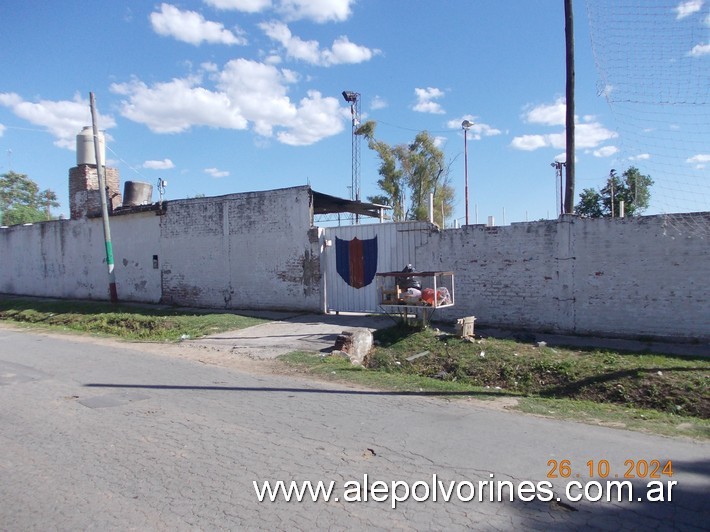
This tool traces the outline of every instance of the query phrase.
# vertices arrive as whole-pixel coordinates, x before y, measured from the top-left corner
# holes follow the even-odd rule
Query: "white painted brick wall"
[[[217,308],[285,309],[319,311],[322,307],[320,291],[319,246],[316,229],[310,230],[310,190],[306,187],[170,202],[165,216],[150,212],[110,217],[117,289],[120,300],[173,303],[178,305]],[[29,226],[16,226],[0,230],[0,292],[41,296],[95,299],[108,299],[108,278],[101,218],[50,222]],[[158,255],[158,269],[153,268],[153,255]]]
[[[544,331],[629,337],[675,337],[687,340],[710,340],[710,247],[706,238],[665,223],[664,216],[592,220],[566,216],[562,220],[515,224],[504,227],[469,226],[437,232],[428,230],[415,249],[417,270],[453,270],[456,278],[456,307],[438,312],[437,317],[449,319],[475,314],[479,324]],[[318,311],[324,309],[318,230],[310,227],[310,188],[295,188],[169,202],[166,215],[158,216],[153,212],[111,217],[111,222],[119,299],[234,309],[280,309]],[[0,292],[55,297],[108,299],[108,284],[101,219],[48,222],[0,229]],[[710,225],[710,213],[686,215]],[[159,269],[153,269],[153,255],[158,255]]]
[[[311,217],[310,190],[307,186],[286,189],[171,202],[167,213],[161,220],[161,240],[164,258],[163,269],[163,301],[184,305],[233,308],[306,310],[319,311],[322,306],[320,294],[319,247],[317,235],[309,230]]]
[[[101,218],[37,223],[31,226],[15,226],[0,230],[0,292],[40,296],[88,299],[107,299],[109,295],[104,233]],[[120,299],[128,301],[158,302],[160,298],[160,271],[152,269],[152,255],[159,253],[158,220],[154,213],[128,216],[111,217],[111,226],[116,278]]]
[[[160,223],[161,217],[154,212],[146,212],[128,215],[116,216],[110,218],[117,288],[120,300],[127,301],[158,303],[161,298],[161,283],[160,264],[162,253],[162,242],[160,238]],[[154,254],[158,256],[158,268],[154,268],[153,261]],[[100,235],[104,235],[101,225],[98,230]],[[100,225],[102,220],[97,219]]]
[[[628,337],[675,337],[686,340],[710,340],[710,249],[707,240],[690,232],[682,233],[667,225],[663,216],[617,219],[583,219],[566,215],[563,220],[527,223],[495,228],[474,226],[442,231],[437,245],[428,257],[431,261],[418,264],[419,269],[452,269],[456,277],[456,307],[440,314],[448,318],[475,314],[481,324],[503,327]]]

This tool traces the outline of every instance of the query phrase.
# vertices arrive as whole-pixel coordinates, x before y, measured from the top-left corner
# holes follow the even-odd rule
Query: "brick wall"
[[[319,244],[317,229],[310,229],[312,205],[309,187],[230,195],[220,197],[169,201],[165,215],[157,216],[155,212],[142,212],[110,217],[117,287],[120,300],[173,303],[178,305],[217,308],[285,309],[319,311],[322,307],[320,291]],[[42,296],[95,299],[105,299],[109,296],[102,222],[100,218],[84,218],[0,229],[0,292]]]
[[[691,231],[681,231],[678,224],[668,224],[664,216],[655,216],[620,219],[584,219],[565,215],[561,220],[517,224],[495,228],[474,226],[442,231],[438,240],[432,238],[432,248],[420,257],[419,269],[452,269],[456,277],[456,307],[442,315],[451,318],[475,314],[479,323],[494,326],[582,334],[596,334],[624,337],[674,337],[684,340],[710,340],[710,250],[706,238]],[[710,212],[686,215],[710,226]]]
[[[106,300],[109,296],[108,283],[108,271],[106,260],[102,218],[84,219],[78,220],[64,220],[37,223],[30,226],[14,226],[0,230],[0,293],[69,298]],[[115,267],[115,274],[121,300],[157,303],[160,299],[160,271],[153,268],[152,256],[160,250],[158,218],[153,212],[129,216],[111,217],[111,228]]]
[[[69,170],[69,185],[70,219],[78,219],[90,215],[101,215],[101,199],[99,193],[97,166],[85,165],[80,165]],[[105,182],[108,189],[107,200],[110,211],[122,204],[122,199],[120,191],[120,174],[118,169],[105,166]]]
[[[456,306],[436,315],[447,320],[475,314],[479,324],[547,331],[629,337],[674,337],[685,340],[710,340],[710,248],[705,237],[682,229],[678,223],[668,224],[663,216],[593,220],[566,216],[559,220],[515,224],[503,227],[469,226],[441,231],[429,229],[414,247],[415,267],[422,270],[451,270],[455,272]],[[309,187],[294,188],[169,202],[165,215],[147,212],[111,217],[118,297],[124,300],[174,303],[178,305],[238,309],[278,309],[318,311],[324,308],[320,260],[322,231],[311,227],[311,195]],[[101,219],[84,218],[0,229],[0,292],[73,298],[108,299],[108,291]],[[710,225],[710,213],[686,214],[690,223]],[[391,243],[392,250],[399,250],[399,242]]]
[[[320,310],[320,272],[318,268],[319,244],[317,236],[309,229],[311,221],[311,195],[308,186],[269,191],[228,195],[221,197],[171,201],[166,215],[161,217],[162,275],[163,301],[183,305],[230,308]]]

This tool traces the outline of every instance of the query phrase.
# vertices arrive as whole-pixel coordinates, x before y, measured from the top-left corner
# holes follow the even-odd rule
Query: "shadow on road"
[[[521,397],[517,394],[513,394],[500,391],[491,392],[463,391],[390,391],[342,389],[302,388],[278,387],[217,386],[213,385],[202,386],[184,385],[138,384],[112,383],[86,383],[83,387],[94,388],[125,389],[181,390],[219,391],[228,392],[260,392],[293,393],[334,394],[373,396],[437,396],[441,397],[452,396],[489,396],[496,395]]]

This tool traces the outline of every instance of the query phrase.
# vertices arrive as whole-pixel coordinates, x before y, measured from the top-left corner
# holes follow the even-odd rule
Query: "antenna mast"
[[[360,136],[356,134],[357,129],[360,125],[360,94],[352,91],[343,91],[342,94],[346,102],[350,103],[352,122],[352,158],[351,193],[350,191],[351,200],[360,202]],[[355,217],[356,224],[360,222],[357,213]]]

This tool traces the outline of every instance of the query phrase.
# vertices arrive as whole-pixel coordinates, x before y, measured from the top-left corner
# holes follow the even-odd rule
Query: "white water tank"
[[[93,129],[91,126],[85,126],[76,138],[76,142],[77,166],[86,165],[97,165],[95,153]],[[99,131],[98,136],[100,153],[100,157],[104,166],[106,163],[105,136],[103,131]]]

